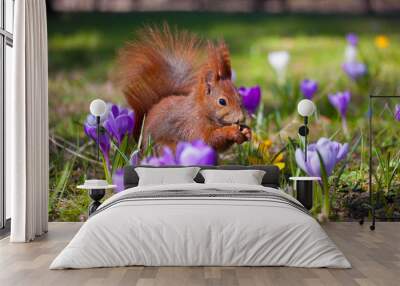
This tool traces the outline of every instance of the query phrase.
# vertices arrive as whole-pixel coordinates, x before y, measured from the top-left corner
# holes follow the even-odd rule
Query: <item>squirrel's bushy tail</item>
[[[196,83],[200,65],[200,60],[202,56],[201,50],[202,44],[200,40],[193,35],[185,31],[173,31],[165,24],[162,29],[147,27],[140,31],[137,38],[134,42],[128,44],[120,51],[117,64],[118,74],[118,82],[122,89],[129,104],[134,110],[136,115],[135,130],[136,139],[140,132],[143,116],[158,102],[163,98],[172,95],[186,95],[190,93]]]

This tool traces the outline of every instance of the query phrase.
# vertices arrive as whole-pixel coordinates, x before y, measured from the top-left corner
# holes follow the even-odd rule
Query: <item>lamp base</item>
[[[94,201],[89,205],[88,212],[89,216],[91,216],[97,209],[101,204],[100,200],[104,197],[105,193],[105,189],[91,189],[89,190],[89,194],[90,198]]]
[[[296,197],[299,202],[302,203],[305,208],[309,210],[312,208],[313,204],[313,181],[311,180],[297,180],[296,183],[296,193],[297,193]]]

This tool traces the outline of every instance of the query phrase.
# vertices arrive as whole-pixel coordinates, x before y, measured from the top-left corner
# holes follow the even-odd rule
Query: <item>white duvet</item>
[[[124,191],[108,199],[100,206],[102,210],[88,220],[68,245],[51,264],[50,269],[108,267],[135,265],[156,266],[278,266],[351,268],[350,264],[341,252],[314,219],[294,206],[277,201],[259,198],[211,197],[157,198],[133,200],[120,200],[134,192],[182,190],[205,192],[209,189],[220,191],[259,190],[271,193],[298,203],[291,197],[276,189],[253,185],[211,184],[180,184],[175,185],[135,187]]]

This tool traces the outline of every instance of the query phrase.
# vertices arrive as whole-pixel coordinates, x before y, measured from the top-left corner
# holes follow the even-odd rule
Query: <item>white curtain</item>
[[[26,242],[30,241],[46,232],[48,227],[48,89],[47,28],[45,0],[16,0],[15,4],[14,33],[14,49],[13,91],[10,97],[6,99],[6,187],[11,189],[11,231],[10,242]]]

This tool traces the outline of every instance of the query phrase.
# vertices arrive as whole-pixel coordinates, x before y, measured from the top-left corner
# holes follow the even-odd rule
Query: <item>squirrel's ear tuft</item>
[[[205,76],[205,80],[207,84],[211,84],[210,85],[214,83],[215,79],[214,73],[211,70],[207,72]]]
[[[206,91],[207,94],[210,94],[211,92],[211,88],[215,83],[217,79],[216,80],[215,73],[212,71],[210,70],[206,72],[205,77]]]
[[[225,43],[221,42],[216,48],[210,41],[208,44],[208,65],[210,70],[214,71],[215,74],[214,77],[216,81],[220,80],[231,79],[231,67],[230,60],[229,51]]]
[[[231,79],[231,67],[230,56],[228,48],[224,42],[221,42],[218,47],[219,65],[219,77],[222,79]]]

